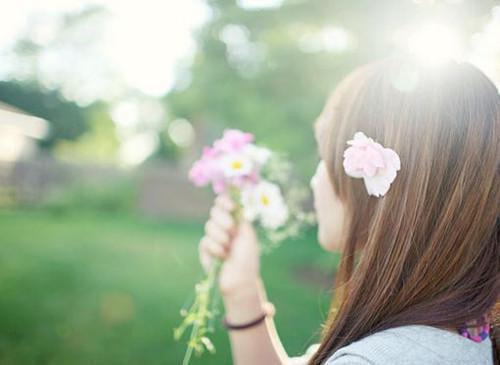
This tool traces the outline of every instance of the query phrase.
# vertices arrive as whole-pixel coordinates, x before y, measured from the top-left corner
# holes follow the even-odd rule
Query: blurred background
[[[431,65],[448,56],[474,63],[500,84],[500,1],[487,0],[233,0],[125,1],[20,0],[5,3],[0,14],[0,364],[178,364],[182,358],[186,344],[173,342],[173,328],[180,322],[179,309],[189,301],[193,283],[203,276],[197,257],[197,246],[212,198],[210,192],[192,188],[187,179],[187,170],[204,145],[219,137],[225,127],[239,128],[254,133],[258,142],[288,155],[295,163],[299,177],[306,183],[314,170],[318,159],[311,128],[334,84],[356,66],[403,49]],[[321,252],[313,228],[263,259],[263,274],[269,296],[277,308],[276,323],[289,354],[298,355],[318,339],[319,326],[326,316],[338,256]],[[231,363],[227,335],[220,326],[214,338],[217,353],[191,363],[224,364]]]

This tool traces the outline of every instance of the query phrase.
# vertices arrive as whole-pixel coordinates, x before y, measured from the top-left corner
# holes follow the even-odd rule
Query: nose
[[[315,174],[311,177],[310,181],[310,185],[311,189],[314,189],[315,183],[316,185],[316,181],[317,179],[316,174]]]
[[[318,172],[323,164],[323,161],[321,160],[316,167],[315,171],[313,175],[310,180],[310,185],[311,189],[314,189],[315,185],[316,187],[318,176],[317,178]]]

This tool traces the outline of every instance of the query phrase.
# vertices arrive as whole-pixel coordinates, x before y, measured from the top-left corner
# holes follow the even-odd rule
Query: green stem
[[[212,264],[206,278],[199,283],[196,290],[196,298],[194,303],[188,313],[195,313],[187,349],[183,360],[182,365],[188,365],[194,350],[198,350],[197,346],[200,346],[200,330],[202,335],[203,335],[206,330],[206,323],[207,319],[210,315],[209,310],[213,297],[213,292],[215,289],[215,283],[222,266],[222,260],[215,259]],[[230,194],[232,198],[236,203],[236,207],[232,214],[237,223],[241,218],[242,214],[242,209],[239,203],[240,197],[239,191],[235,188],[230,188]],[[182,327],[181,335],[185,327]],[[187,324],[188,322],[183,322]]]
[[[203,290],[203,295],[199,298],[200,300],[199,306],[197,310],[197,315],[192,328],[189,340],[188,345],[182,364],[184,365],[188,365],[194,348],[193,342],[198,336],[198,332],[200,324],[200,321],[205,320],[206,314],[209,308],[211,298],[213,297],[212,292],[215,287],[215,281],[222,265],[222,260],[215,260],[212,264],[206,279],[201,284],[207,286]]]
[[[191,357],[192,356],[192,352],[194,348],[191,344],[191,342],[196,335],[196,334],[198,330],[198,322],[196,322],[193,326],[191,332],[190,338],[189,340],[187,349],[183,360],[182,365],[188,365]]]

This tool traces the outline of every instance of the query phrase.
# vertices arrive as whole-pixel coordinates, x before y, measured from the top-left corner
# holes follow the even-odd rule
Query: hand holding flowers
[[[260,260],[260,248],[256,233],[253,227],[246,219],[238,223],[231,214],[237,206],[227,195],[220,195],[215,200],[213,208],[211,210],[210,217],[205,226],[205,236],[200,240],[199,249],[199,254],[201,263],[205,271],[208,273],[214,263],[214,259],[224,260],[218,276],[219,291],[223,294],[229,294],[248,283],[253,282],[259,278]]]
[[[201,158],[194,163],[189,173],[190,180],[197,186],[211,185],[213,190],[218,196],[210,213],[210,218],[205,227],[205,235],[200,242],[200,259],[207,275],[196,287],[195,299],[189,309],[180,311],[184,318],[181,324],[174,332],[174,338],[179,339],[188,327],[192,329],[183,364],[187,364],[193,351],[200,354],[206,349],[212,352],[215,350],[207,335],[214,330],[211,324],[217,313],[213,300],[215,282],[219,277],[219,288],[224,292],[245,282],[255,281],[259,276],[259,252],[267,252],[277,243],[288,237],[297,235],[302,225],[311,223],[313,219],[311,214],[302,212],[301,205],[305,192],[291,181],[290,165],[269,150],[253,143],[253,135],[237,130],[226,130],[222,138],[214,142],[213,146],[205,147]],[[260,244],[251,222],[258,224],[263,237],[269,244]],[[220,261],[214,261],[211,257],[216,257]]]

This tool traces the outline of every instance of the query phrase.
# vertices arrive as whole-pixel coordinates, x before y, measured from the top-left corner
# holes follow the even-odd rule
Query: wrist
[[[232,323],[244,323],[260,316],[264,312],[266,300],[265,296],[262,290],[262,284],[259,277],[259,279],[252,280],[222,293],[226,316],[227,320]]]
[[[246,297],[257,291],[257,292],[261,290],[262,284],[261,279],[258,275],[253,277],[239,278],[232,278],[232,280],[226,280],[223,282],[219,282],[219,290],[223,298],[226,298],[231,301],[242,300]]]

